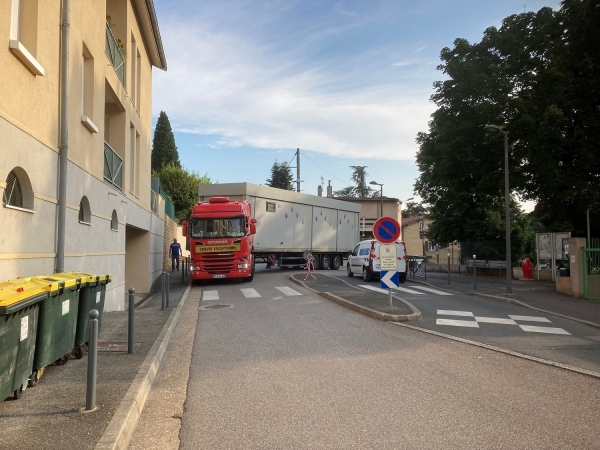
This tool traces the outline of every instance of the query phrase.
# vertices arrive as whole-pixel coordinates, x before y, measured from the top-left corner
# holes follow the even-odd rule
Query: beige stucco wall
[[[107,287],[106,310],[123,310],[126,289],[132,286],[139,292],[147,292],[162,268],[164,220],[150,211],[150,173],[152,86],[152,66],[145,47],[147,36],[143,36],[131,0],[90,1],[71,2],[69,54],[69,110],[65,270],[112,274],[112,281]],[[32,212],[0,207],[0,255],[0,280],[53,273],[55,269],[58,191],[60,20],[61,0],[38,1],[38,34],[36,59],[44,68],[44,76],[34,76],[8,48],[11,14],[11,0],[1,0],[0,5],[0,38],[5,44],[0,51],[0,194],[4,193],[8,173],[18,166],[27,173],[35,197]],[[140,101],[137,105],[130,99],[131,77],[127,68],[136,54],[127,51],[125,86],[119,79],[105,54],[106,16],[109,12],[115,25],[112,32],[128,46],[133,35],[140,55]],[[110,138],[114,148],[123,158],[123,191],[104,181],[104,161],[105,113],[115,113],[110,121]],[[99,132],[91,132],[81,121],[84,44],[94,60],[92,120]],[[140,136],[139,185],[137,196],[130,192],[130,129],[132,125]],[[91,220],[89,225],[78,222],[79,206],[82,196],[86,196],[90,204]],[[118,215],[118,231],[110,230],[113,211]],[[112,93],[111,103],[107,102],[106,92]]]

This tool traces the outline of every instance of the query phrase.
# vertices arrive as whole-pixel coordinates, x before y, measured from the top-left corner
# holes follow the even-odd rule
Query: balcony
[[[122,51],[120,46],[117,40],[114,36],[110,27],[108,23],[106,23],[106,43],[105,52],[117,75],[124,87],[125,85],[125,58]]]
[[[104,146],[104,179],[111,184],[121,190],[123,189],[123,175],[122,170],[123,164],[123,160],[105,141]]]

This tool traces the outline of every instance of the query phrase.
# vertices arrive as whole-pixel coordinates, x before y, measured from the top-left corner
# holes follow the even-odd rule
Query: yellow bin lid
[[[40,294],[46,294],[45,284],[38,281],[32,278],[22,278],[0,283],[0,308],[5,308],[27,300]]]
[[[77,278],[81,279],[81,284],[88,283],[96,282],[98,276],[94,274],[82,272],[66,272],[66,273],[59,274],[68,277]]]
[[[39,281],[45,285],[44,289],[48,292],[56,291],[61,288],[70,288],[79,284],[81,279],[78,277],[67,276],[66,274],[51,274],[53,275],[37,276],[32,278]]]

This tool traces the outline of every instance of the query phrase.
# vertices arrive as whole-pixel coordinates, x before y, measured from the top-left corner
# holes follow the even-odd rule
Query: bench
[[[502,277],[504,271],[504,276],[506,276],[506,261],[488,261],[488,270],[490,273],[490,275],[493,275],[492,272],[497,272],[499,277]]]
[[[485,260],[467,260],[467,264],[465,265],[459,265],[459,276],[460,274],[461,268],[465,268],[470,276],[471,273],[471,269],[475,268],[483,270],[487,270],[488,268],[487,261]]]

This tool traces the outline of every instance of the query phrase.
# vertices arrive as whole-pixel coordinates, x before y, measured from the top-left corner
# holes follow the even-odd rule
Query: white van
[[[372,277],[380,277],[380,261],[379,252],[380,242],[376,240],[365,240],[358,243],[352,252],[348,255],[347,269],[347,273],[350,278],[355,275],[362,275],[364,281],[371,281]],[[404,243],[400,241],[396,241],[397,263],[397,270],[399,273],[399,282],[403,284],[406,280],[408,265],[407,261],[408,259]]]

